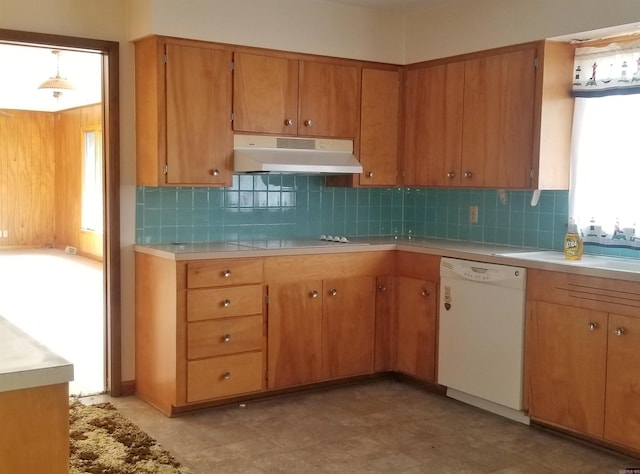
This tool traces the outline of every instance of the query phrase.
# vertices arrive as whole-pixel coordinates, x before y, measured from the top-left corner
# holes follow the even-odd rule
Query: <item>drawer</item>
[[[263,306],[263,289],[262,285],[251,285],[247,286],[192,290],[187,290],[187,321],[193,321],[256,314],[262,314]]]
[[[252,351],[261,350],[263,342],[263,315],[255,315],[189,323],[187,330],[187,349],[188,359],[196,359]]]
[[[242,394],[261,390],[264,385],[262,351],[242,354],[223,356],[188,362],[187,371],[187,402],[194,402]]]
[[[195,262],[190,262],[187,266],[187,288],[199,288],[219,286],[241,285],[255,283],[262,283],[263,279],[263,259],[224,259],[226,260]]]

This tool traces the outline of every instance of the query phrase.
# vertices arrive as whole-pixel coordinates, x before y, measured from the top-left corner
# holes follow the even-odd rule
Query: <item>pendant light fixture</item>
[[[51,90],[55,99],[59,99],[63,92],[67,90],[73,90],[74,86],[67,79],[60,76],[60,56],[63,52],[59,50],[53,50],[51,51],[56,57],[56,73],[55,77],[51,77],[39,85],[38,89]]]

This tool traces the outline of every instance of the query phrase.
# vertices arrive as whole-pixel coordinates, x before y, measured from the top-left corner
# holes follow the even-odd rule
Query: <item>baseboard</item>
[[[124,396],[130,396],[135,395],[135,380],[130,380],[132,381],[123,381],[121,384],[121,395]]]

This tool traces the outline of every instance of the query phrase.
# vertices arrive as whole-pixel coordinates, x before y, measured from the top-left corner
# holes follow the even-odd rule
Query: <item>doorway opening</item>
[[[72,99],[75,85],[70,74],[71,89],[64,84],[57,90],[41,86],[34,94],[48,94],[59,105],[49,128],[46,115],[34,118],[36,126],[20,127],[20,134],[29,134],[35,143],[42,139],[42,130],[51,130],[55,165],[51,176],[45,176],[52,169],[46,164],[14,166],[6,178],[17,169],[23,181],[36,176],[29,199],[18,200],[6,191],[7,183],[0,174],[0,235],[7,229],[7,237],[0,237],[1,259],[12,257],[0,264],[12,272],[8,278],[13,283],[18,283],[21,277],[27,282],[12,294],[18,296],[18,309],[27,307],[26,302],[38,302],[43,308],[31,311],[32,331],[48,333],[35,339],[42,341],[58,332],[58,342],[49,343],[52,349],[64,356],[64,352],[73,353],[76,383],[70,383],[70,392],[76,394],[106,392],[113,396],[122,395],[120,332],[119,158],[118,83],[118,43],[97,40],[0,29],[0,47],[28,47],[47,52],[56,59],[54,64],[50,62],[48,75],[39,80],[65,78],[64,57],[85,54],[97,59],[100,72],[98,79],[99,99],[64,107],[60,102]],[[53,237],[43,227],[34,235],[26,235],[24,222],[36,223],[40,207],[50,211],[53,206]],[[0,127],[23,117],[29,112],[0,103]],[[44,202],[39,194],[52,192],[51,203]],[[55,350],[57,344],[75,347],[73,351]],[[23,202],[18,219],[9,217]],[[25,156],[24,149],[17,149],[16,157]],[[101,317],[89,317],[97,311]],[[68,161],[72,155],[76,161]]]

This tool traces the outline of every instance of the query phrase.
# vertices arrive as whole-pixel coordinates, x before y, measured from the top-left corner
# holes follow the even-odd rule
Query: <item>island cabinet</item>
[[[266,332],[264,310],[263,262],[261,258],[227,259],[182,262],[137,252],[136,257],[136,394],[169,415],[209,402],[259,392],[265,388],[266,352]]]
[[[232,112],[232,50],[224,45],[153,36],[135,42],[136,137],[137,184],[144,186],[183,185],[230,186],[232,179],[233,132],[231,124]]]
[[[640,356],[637,349],[640,343],[640,282],[606,279],[588,276],[530,269],[527,282],[526,363],[525,390],[528,409],[532,420],[573,431],[634,452],[640,452],[640,392],[637,388],[640,384]]]
[[[544,41],[508,47],[407,66],[404,114],[405,129],[404,144],[404,181],[405,185],[491,188],[544,189],[568,189],[569,156],[573,106],[571,95],[572,45]]]
[[[360,67],[344,62],[325,62],[313,60],[296,59],[294,55],[273,55],[244,52],[236,52],[234,56],[233,127],[236,132],[263,133],[317,137],[357,138],[359,129],[360,81]]]
[[[433,383],[436,379],[437,309],[440,256],[410,253],[398,251],[397,256],[397,274],[395,285],[397,301],[396,306],[395,353],[395,370],[420,380]]]
[[[388,272],[393,266],[393,254],[385,252],[362,252],[360,253],[271,257],[265,258],[265,277],[268,284],[268,388],[280,388],[373,373],[375,356],[376,292],[376,275]]]

